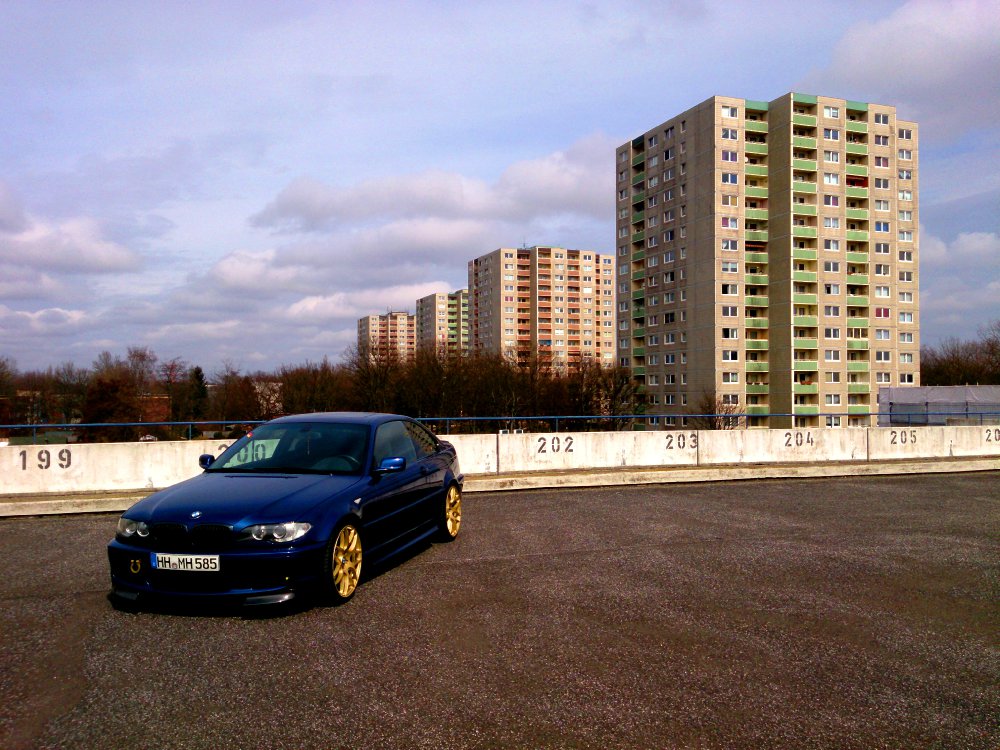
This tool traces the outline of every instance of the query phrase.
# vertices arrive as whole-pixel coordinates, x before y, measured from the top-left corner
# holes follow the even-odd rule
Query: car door
[[[370,549],[375,549],[396,539],[415,526],[415,507],[421,498],[425,472],[423,473],[404,421],[392,420],[378,425],[374,439],[372,468],[376,471],[385,458],[404,458],[406,463],[402,471],[373,475],[371,493],[362,508],[363,522]]]
[[[406,426],[416,452],[422,478],[418,506],[415,510],[417,524],[428,520],[437,521],[438,513],[444,502],[444,482],[448,464],[446,457],[440,453],[438,441],[430,431],[422,425],[414,421],[407,421]]]

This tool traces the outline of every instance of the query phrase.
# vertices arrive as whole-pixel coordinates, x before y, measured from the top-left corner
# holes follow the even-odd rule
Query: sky
[[[920,126],[921,330],[923,344],[974,337],[1000,313],[1000,1],[699,2],[695,0],[551,2],[399,2],[0,0],[0,352],[24,372],[69,362],[88,367],[102,350],[123,356],[129,346],[149,347],[163,360],[179,357],[211,374],[227,366],[250,372],[341,357],[355,342],[358,317],[413,307],[417,297],[466,287],[467,261],[500,247],[540,244],[614,252],[614,155],[616,146],[715,94],[769,101],[789,91],[889,104]]]

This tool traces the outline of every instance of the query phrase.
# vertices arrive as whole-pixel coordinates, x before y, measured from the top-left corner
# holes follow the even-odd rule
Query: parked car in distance
[[[119,518],[114,539],[108,545],[113,600],[132,605],[148,599],[176,597],[234,601],[249,605],[285,602],[304,594],[318,594],[334,604],[352,598],[365,569],[432,537],[449,542],[460,532],[463,477],[454,447],[414,420],[400,415],[360,413],[318,413],[283,417],[257,426],[216,458],[206,454],[199,459],[204,473],[138,501]]]

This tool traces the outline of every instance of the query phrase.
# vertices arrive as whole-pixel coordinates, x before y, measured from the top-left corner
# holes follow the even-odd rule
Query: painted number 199
[[[36,455],[31,457],[31,463],[39,469],[43,470],[47,470],[53,467],[53,460],[51,452],[47,449],[43,449],[38,451]],[[70,449],[60,449],[56,455],[57,459],[55,464],[62,469],[69,469],[72,463],[72,455]],[[21,460],[21,470],[27,470],[29,465],[29,454],[27,450],[23,450],[18,453]]]

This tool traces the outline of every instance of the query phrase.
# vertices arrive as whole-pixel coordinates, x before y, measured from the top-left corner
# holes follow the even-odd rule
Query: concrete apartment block
[[[382,357],[394,355],[404,361],[413,361],[416,353],[416,320],[414,315],[404,311],[390,311],[383,315],[373,315],[364,317],[358,320],[358,353],[364,357],[382,356]]]
[[[545,365],[559,368],[589,359],[607,365],[615,365],[613,258],[592,251],[536,246],[519,248],[501,248],[470,261],[468,267],[470,321],[470,346],[477,351],[502,354],[521,363],[527,363],[536,358]]]
[[[616,149],[617,358],[646,389],[651,423],[684,424],[684,413],[732,410],[747,414],[749,427],[871,426],[879,385],[919,385],[918,125],[897,119],[895,107],[791,92],[771,102],[715,96]]]
[[[469,341],[468,290],[462,289],[451,293],[439,293],[428,295],[416,301],[416,341],[418,350],[431,350],[442,356],[449,355],[464,354],[468,351]]]

